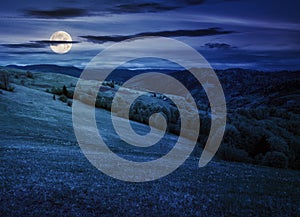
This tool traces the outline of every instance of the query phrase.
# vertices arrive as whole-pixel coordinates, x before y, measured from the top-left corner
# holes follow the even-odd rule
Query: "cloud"
[[[57,8],[59,9],[47,10],[25,10],[25,15],[30,16],[41,18],[56,18],[61,19],[66,18],[83,16],[88,15],[87,11],[83,9],[75,8]]]
[[[179,8],[179,6],[172,6],[164,5],[156,3],[140,3],[138,4],[124,4],[118,5],[112,8],[112,12],[123,13],[133,13],[150,12],[154,12],[171,10]]]
[[[105,12],[112,13],[137,13],[152,12],[156,12],[167,11],[185,7],[189,6],[194,5],[202,4],[205,0],[186,0],[166,1],[155,1],[157,2],[146,0],[135,1],[133,0],[127,0],[125,4],[116,4],[115,5],[113,1],[109,1],[113,3],[112,4]]]
[[[0,46],[8,48],[44,48],[50,46],[48,45],[58,44],[73,43],[71,44],[80,43],[77,41],[55,41],[45,40],[41,40],[39,41],[32,41],[24,43],[12,44],[0,44]]]
[[[123,35],[103,36],[93,36],[89,35],[85,36],[81,36],[79,37],[84,38],[92,42],[96,43],[115,42],[119,42],[127,39],[131,39],[137,37],[155,36],[168,37],[188,37],[209,36],[213,35],[230,34],[235,32],[233,31],[225,31],[219,28],[210,28],[208,29],[187,30],[162,31],[156,32],[146,32],[130,35]]]
[[[102,16],[106,14],[134,13],[155,12],[167,11],[194,5],[202,4],[206,0],[187,0],[165,1],[159,1],[139,0],[141,1],[129,0],[118,1],[110,0],[106,0],[101,3],[97,4],[93,0],[87,1],[61,1],[58,6],[57,2],[51,1],[47,3],[47,9],[34,9],[30,8],[22,11],[26,17],[27,16],[41,18],[46,18],[63,19],[73,17],[77,17],[93,15],[100,15]],[[40,8],[46,8],[42,4],[38,3],[35,7]],[[71,3],[74,7],[68,7]],[[85,9],[82,9],[83,5]]]
[[[11,48],[42,48],[46,47],[46,45],[42,43],[29,42],[27,43],[10,44],[1,44],[2,47]]]
[[[224,43],[207,43],[203,46],[206,48],[213,49],[228,49],[237,48],[235,47],[234,47],[228,44]]]
[[[48,54],[52,54],[53,52],[49,50],[50,51],[25,51],[27,50],[21,51],[15,51],[9,52],[10,53],[8,54],[17,55],[28,55],[26,54],[35,55]],[[0,53],[3,54],[7,54],[8,52],[4,51],[5,52],[1,51]]]
[[[58,44],[73,43],[71,44],[81,43],[78,41],[57,41],[45,40],[41,40],[39,41],[33,41],[33,43],[39,43],[43,44],[43,43],[48,45],[53,44]]]

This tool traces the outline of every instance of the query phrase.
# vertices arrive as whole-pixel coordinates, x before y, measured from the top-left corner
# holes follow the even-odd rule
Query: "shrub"
[[[33,79],[33,73],[29,71],[27,71],[26,74],[27,77]]]
[[[68,99],[67,104],[70,108],[72,106],[72,102],[73,101],[69,100]]]
[[[115,84],[113,80],[110,84],[109,82],[109,86],[112,88],[116,87],[115,86]]]
[[[71,99],[72,99],[74,95],[74,91],[70,90],[69,91],[68,89],[67,94],[66,96]]]
[[[13,92],[15,88],[14,87],[10,85],[7,90],[8,91],[9,91]]]
[[[266,154],[263,159],[262,162],[263,165],[268,166],[280,168],[287,168],[288,164],[288,159],[286,155],[280,152],[274,151],[266,153]]]
[[[9,75],[7,73],[3,73],[3,75],[1,72],[0,79],[0,89],[6,90],[9,91],[13,91],[14,89],[14,87],[10,85],[9,79]]]
[[[52,87],[50,92],[57,95],[61,95],[62,93],[62,89],[54,87]]]
[[[59,97],[59,100],[66,103],[68,99],[67,98],[65,95],[63,95]]]
[[[103,84],[103,86],[109,86],[110,88],[114,88],[115,86],[115,82],[113,81],[105,81],[101,84]]]
[[[104,108],[104,99],[101,97],[97,96],[95,104],[95,107],[100,108]]]

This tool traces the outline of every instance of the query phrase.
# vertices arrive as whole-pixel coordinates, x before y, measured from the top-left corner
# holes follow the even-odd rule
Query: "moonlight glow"
[[[62,31],[58,31],[54,33],[53,33],[51,37],[50,36],[50,41],[55,41],[58,43],[54,43],[50,45],[50,49],[51,48],[53,52],[61,54],[67,53],[71,49],[72,45],[72,43],[60,43],[63,42],[72,42],[72,38],[71,37],[67,32]]]

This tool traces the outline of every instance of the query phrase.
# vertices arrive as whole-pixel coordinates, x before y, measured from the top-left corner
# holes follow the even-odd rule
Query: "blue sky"
[[[84,1],[68,0],[36,1],[32,0],[24,1],[19,0],[15,1],[5,0],[2,3],[0,19],[0,65],[17,64],[21,65],[45,63],[63,65],[73,65],[82,68],[99,52],[112,44],[127,38],[138,36],[156,35],[174,38],[186,43],[199,51],[215,69],[238,67],[265,70],[300,69],[300,14],[297,10],[300,6],[300,2],[296,0],[279,1],[275,0],[183,0],[165,1],[160,0],[150,1],[144,0],[136,1],[132,0],[122,1],[108,0],[104,1],[88,0]],[[68,32],[77,43],[74,43],[70,52],[62,55],[53,53],[45,41],[49,40],[52,33],[60,30]],[[121,55],[127,55],[125,51]]]

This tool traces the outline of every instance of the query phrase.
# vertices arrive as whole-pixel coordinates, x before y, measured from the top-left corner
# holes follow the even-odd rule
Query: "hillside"
[[[299,185],[300,175],[299,171],[266,167],[215,160],[211,162],[205,168],[198,168],[198,157],[191,157],[178,169],[173,173],[161,179],[152,182],[140,183],[132,183],[119,181],[109,177],[99,171],[89,163],[77,145],[73,130],[71,118],[71,108],[59,100],[52,100],[53,94],[44,91],[53,85],[59,86],[64,83],[71,84],[75,79],[64,75],[33,73],[33,78],[28,78],[25,72],[21,72],[18,78],[13,79],[14,92],[1,90],[0,99],[0,115],[1,191],[1,214],[7,216],[86,216],[90,215],[107,216],[125,215],[136,216],[144,215],[163,216],[292,216],[300,216]],[[114,132],[106,124],[110,118],[110,113],[102,109],[96,109],[97,122],[100,130],[105,130],[105,136],[112,141],[111,148],[121,155],[137,158],[149,158],[157,156],[159,149],[154,149],[149,152],[137,152],[136,150],[122,149],[122,142],[114,136]],[[132,122],[134,128],[143,133],[147,132],[148,126],[138,123]],[[167,133],[167,139],[174,140],[175,136]],[[18,84],[19,80],[24,79],[23,85]]]
[[[24,66],[14,65],[7,65],[6,68],[16,69],[20,69],[20,70],[36,72],[51,73],[63,74],[72,76],[77,77],[79,77],[82,71],[83,70],[73,66],[61,66],[49,64],[40,64],[36,65],[28,65]]]
[[[263,72],[238,69],[230,69],[228,70],[216,71],[224,90],[228,109],[226,130],[222,145],[218,152],[217,157],[224,160],[241,162],[285,168],[300,169],[300,118],[299,114],[300,96],[299,84],[300,80],[300,71],[290,72],[286,71],[276,72]],[[34,72],[33,78],[28,78],[27,71],[4,68],[10,75],[11,82],[17,84],[52,93],[71,106],[75,84],[78,78],[62,74],[42,73]],[[159,94],[154,97],[153,93],[146,93],[133,103],[130,113],[130,119],[147,125],[149,116],[155,112],[161,112],[168,120],[168,131],[175,134],[179,134],[180,126],[180,116],[171,99]],[[183,71],[176,72],[168,71],[168,73],[187,86],[194,97],[198,106],[201,120],[201,128],[198,140],[201,148],[205,144],[210,128],[210,107],[205,94],[201,87],[192,76]],[[111,103],[115,93],[119,89],[126,94],[135,94],[136,90],[122,89],[122,83],[132,76],[146,71],[120,69],[111,74],[98,94],[95,107],[111,110]],[[199,156],[200,149],[196,149],[192,155]],[[138,80],[134,85],[143,86]],[[122,117],[122,108],[119,108],[120,114]],[[66,87],[64,94],[62,86]]]

